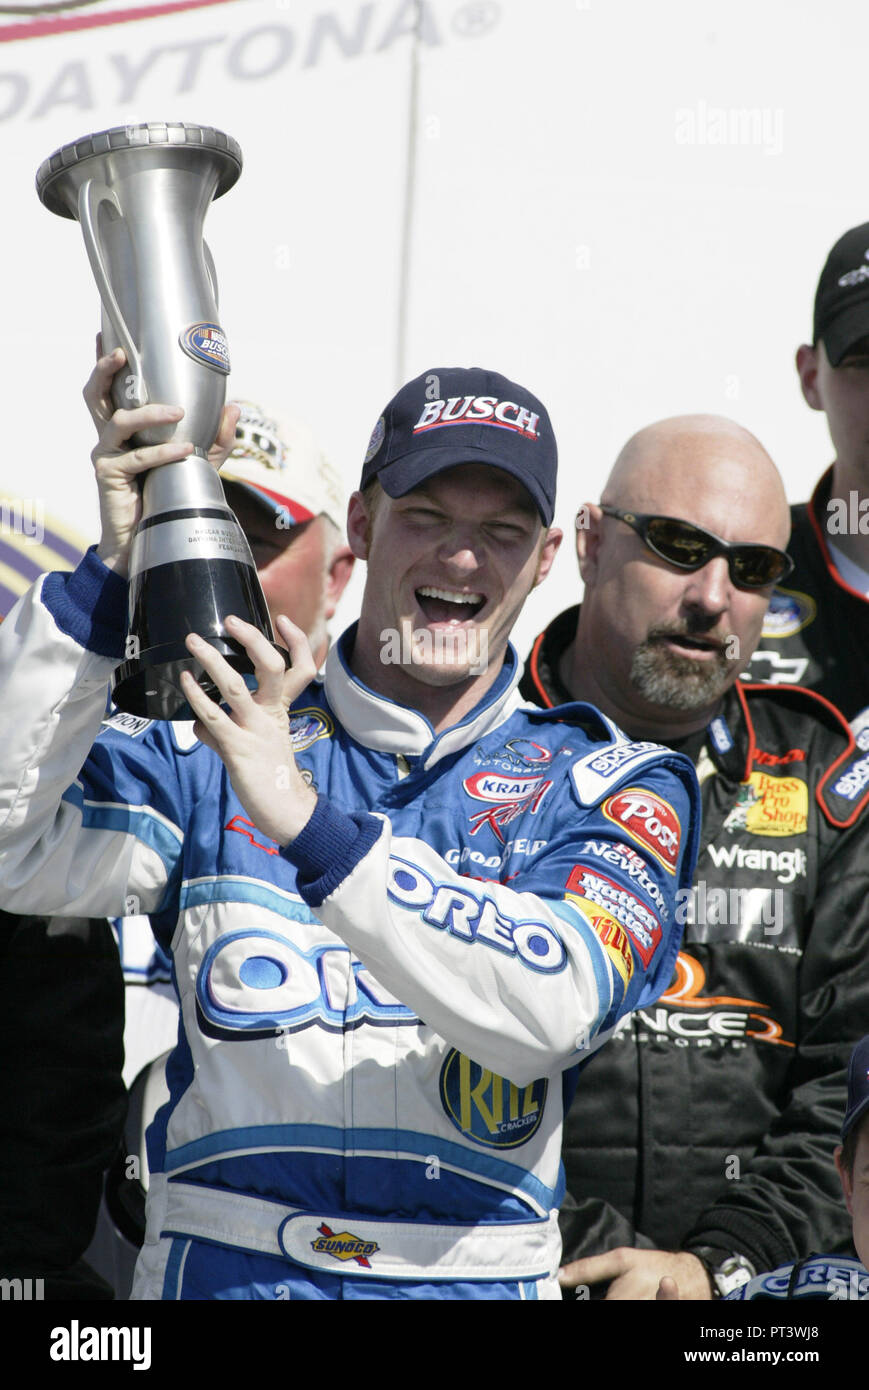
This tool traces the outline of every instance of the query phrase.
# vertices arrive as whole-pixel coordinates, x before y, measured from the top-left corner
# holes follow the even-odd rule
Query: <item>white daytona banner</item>
[[[348,484],[355,485],[372,427],[399,381],[440,364],[490,365],[537,394],[550,409],[563,466],[557,520],[571,534],[578,504],[595,498],[616,453],[630,432],[655,419],[692,410],[724,413],[755,430],[783,469],[791,499],[804,498],[831,455],[823,418],[802,403],[792,365],[794,348],[810,336],[812,295],[827,250],[841,232],[869,218],[860,172],[869,9],[830,0],[820,30],[810,0],[731,0],[721,13],[689,0],[245,0],[79,0],[0,2],[0,134],[3,234],[0,388],[4,405],[0,495],[93,539],[98,524],[89,458],[94,438],[79,392],[91,366],[100,305],[79,228],[42,207],[32,187],[36,168],[54,149],[90,132],[141,121],[185,121],[216,126],[238,140],[245,158],[241,179],[208,213],[204,231],[215,260],[232,370],[230,393],[308,422]],[[579,596],[575,557],[565,544],[553,575],[531,598],[517,630],[522,650],[547,617]]]

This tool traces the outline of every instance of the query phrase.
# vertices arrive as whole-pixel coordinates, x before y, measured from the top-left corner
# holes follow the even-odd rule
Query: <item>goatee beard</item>
[[[726,637],[712,659],[701,663],[673,652],[660,638],[665,637],[706,635],[686,627],[682,629],[653,629],[634,652],[630,674],[631,683],[647,702],[686,712],[695,711],[713,703],[733,681],[734,671],[742,663],[726,654],[734,639]]]

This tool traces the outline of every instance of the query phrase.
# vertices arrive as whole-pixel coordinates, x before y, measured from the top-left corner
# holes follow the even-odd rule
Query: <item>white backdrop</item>
[[[795,346],[810,334],[814,286],[829,245],[847,228],[869,217],[862,139],[869,12],[847,0],[731,0],[726,6],[694,0],[506,0],[470,4],[447,0],[188,0],[159,4],[96,1],[58,14],[0,17],[0,136],[4,169],[4,287],[0,337],[5,410],[0,493],[42,499],[47,513],[92,540],[97,518],[90,478],[91,427],[79,395],[91,363],[99,306],[79,229],[45,211],[32,191],[35,168],[57,146],[90,131],[144,118],[217,124],[240,141],[246,159],[242,179],[209,213],[206,228],[221,282],[221,315],[233,361],[230,391],[308,420],[352,488],[373,422],[400,381],[433,365],[491,365],[529,386],[548,403],[562,450],[559,520],[568,532],[577,503],[596,496],[619,445],[639,426],[672,413],[701,410],[729,414],[756,432],[782,467],[791,499],[804,497],[831,455],[823,419],[803,405],[792,363]],[[566,552],[516,628],[521,651],[544,620],[579,594],[572,553]],[[359,603],[358,582],[338,615],[349,621]]]

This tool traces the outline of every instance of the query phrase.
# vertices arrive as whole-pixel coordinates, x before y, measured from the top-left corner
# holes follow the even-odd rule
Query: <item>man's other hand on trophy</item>
[[[131,542],[142,511],[142,497],[137,478],[152,468],[182,460],[194,452],[194,446],[180,431],[167,442],[129,449],[127,444],[135,433],[151,428],[177,424],[185,415],[182,407],[152,403],[129,410],[115,409],[111,394],[112,380],[127,365],[123,349],[119,348],[106,355],[100,355],[82,393],[100,437],[91,455],[98,484],[102,535],[96,551],[107,567],[127,577]],[[239,405],[229,404],[224,407],[217,437],[208,454],[209,462],[218,470],[233,447],[240,410]]]

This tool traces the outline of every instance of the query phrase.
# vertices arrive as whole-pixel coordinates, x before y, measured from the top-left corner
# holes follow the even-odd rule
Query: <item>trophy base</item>
[[[137,658],[126,661],[119,666],[114,675],[112,697],[114,705],[121,711],[143,717],[162,720],[190,720],[195,718],[181,687],[180,676],[186,670],[192,673],[201,689],[213,700],[220,702],[220,692],[182,642],[175,641],[148,649]],[[233,669],[244,676],[250,689],[255,689],[254,666],[243,647],[222,637],[203,634],[204,639],[219,652]],[[290,663],[289,652],[273,643],[288,667]]]

